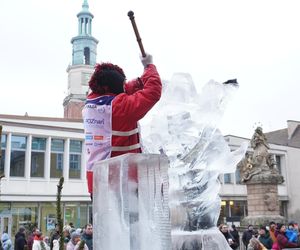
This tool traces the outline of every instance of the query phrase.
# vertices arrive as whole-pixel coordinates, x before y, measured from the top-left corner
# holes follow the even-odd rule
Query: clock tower
[[[77,119],[82,117],[81,113],[88,90],[88,82],[90,77],[94,70],[94,65],[96,64],[97,48],[98,40],[92,36],[92,20],[94,16],[90,13],[89,8],[88,1],[84,0],[82,6],[82,10],[77,14],[78,22],[78,35],[72,38],[71,42],[73,46],[72,53],[72,64],[68,66],[67,70],[68,76],[68,92],[63,102],[64,110],[64,118],[73,118]]]

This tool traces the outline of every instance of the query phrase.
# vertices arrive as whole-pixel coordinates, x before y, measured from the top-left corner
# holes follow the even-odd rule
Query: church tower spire
[[[94,70],[94,66],[97,60],[97,48],[98,40],[92,36],[92,21],[94,17],[92,13],[89,11],[89,7],[88,0],[83,0],[82,7],[81,11],[77,14],[78,22],[78,34],[71,39],[72,47],[72,63],[68,66],[67,70],[68,76],[68,94],[65,98],[63,103],[64,109],[64,118],[81,118],[81,111],[85,101],[88,90],[88,82],[90,77]]]
[[[83,0],[82,9],[77,15],[78,21],[78,35],[72,38],[71,42],[73,45],[72,65],[77,65],[81,64],[90,65],[94,66],[96,62],[97,48],[98,40],[92,36],[92,20],[94,16],[89,10],[89,5],[87,0]]]
[[[88,9],[89,8],[88,1],[86,0],[84,0],[83,5],[82,4],[83,9]]]

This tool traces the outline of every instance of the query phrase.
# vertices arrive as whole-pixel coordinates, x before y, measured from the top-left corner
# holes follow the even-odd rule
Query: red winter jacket
[[[138,80],[125,85],[125,92],[114,97],[112,104],[112,131],[127,132],[137,129],[137,122],[144,117],[147,113],[159,100],[161,96],[162,85],[160,77],[156,69],[155,65],[151,64],[146,67],[142,76],[141,77],[142,85]],[[111,157],[112,157],[128,153],[141,153],[141,147],[132,150],[120,151],[115,147],[133,146],[139,143],[139,133],[135,133],[129,136],[124,136],[112,135],[112,148]],[[90,193],[92,193],[93,182],[93,173],[89,171],[87,172],[88,188]],[[91,92],[87,99],[93,99],[101,96]],[[136,173],[131,173],[131,177],[136,179]],[[114,96],[114,94],[108,93],[104,94]],[[143,88],[141,88],[143,84]]]

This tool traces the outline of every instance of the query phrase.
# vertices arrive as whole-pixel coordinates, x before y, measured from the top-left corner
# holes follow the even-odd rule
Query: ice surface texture
[[[240,148],[232,152],[218,128],[227,103],[237,89],[237,85],[219,83],[211,80],[203,87],[201,94],[197,93],[193,80],[189,74],[178,73],[173,75],[171,81],[165,84],[161,100],[141,122],[142,134],[142,140],[145,152],[164,154],[168,156],[170,163],[169,175],[170,183],[170,203],[172,228],[187,231],[193,231],[215,227],[219,216],[221,204],[219,195],[220,183],[218,178],[221,173],[234,173],[237,163],[242,159],[248,144],[243,144]]]
[[[93,208],[93,221],[94,229],[93,238],[95,250],[114,250],[118,249],[127,250],[166,250],[171,249],[171,229],[168,199],[168,161],[167,157],[161,155],[141,154],[128,154],[98,162],[94,168],[94,185]]]
[[[217,227],[208,229],[200,230],[193,232],[173,231],[172,236],[172,250],[232,250],[225,238]]]

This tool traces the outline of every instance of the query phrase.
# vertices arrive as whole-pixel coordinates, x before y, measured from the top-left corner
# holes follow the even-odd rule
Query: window
[[[286,211],[288,211],[287,206],[288,208],[288,201],[279,201],[280,215],[284,217],[287,217],[288,212]]]
[[[7,136],[3,134],[1,136],[1,150],[0,155],[1,153],[0,168],[0,176],[3,175],[4,175],[4,171],[5,157],[5,150],[6,148]]]
[[[241,184],[241,178],[240,169],[236,169],[235,174],[236,184]]]
[[[63,163],[64,145],[64,140],[62,139],[52,139],[51,142],[51,149],[50,168],[50,177],[53,178],[60,178],[62,175],[63,177]]]
[[[56,207],[57,207],[55,202],[51,203],[44,202],[40,204],[40,227],[42,232],[45,232],[46,235],[51,235],[51,233],[55,228],[55,223],[57,223],[56,216]]]
[[[46,144],[46,139],[44,138],[39,138],[33,137],[32,140],[31,162],[31,177],[44,177],[45,154]]]
[[[232,183],[232,179],[231,174],[227,173],[228,174],[224,174],[224,184],[228,184]]]
[[[70,154],[70,169],[73,170],[80,170],[80,155]]]
[[[90,48],[86,47],[84,49],[84,63],[85,65],[89,65],[90,63]]]
[[[275,156],[276,166],[279,172],[279,174],[282,174],[281,160],[281,156],[279,155],[277,155]]]
[[[36,203],[30,203],[12,202],[11,205],[12,225],[12,235],[15,235],[20,227],[21,226],[23,226],[28,229],[33,227],[33,225],[37,225],[38,221],[38,204]]]
[[[218,224],[222,223],[231,222],[240,222],[243,217],[247,216],[247,201],[237,200],[222,200],[221,203],[221,208]]]
[[[10,176],[13,177],[24,177],[25,175],[25,154],[27,141],[27,137],[25,136],[16,136],[12,135],[11,142],[11,153],[10,172]]]
[[[231,216],[238,217],[242,217],[246,216],[245,211],[246,213],[246,208],[247,204],[246,201],[232,201],[232,204],[230,204],[231,206],[230,205],[231,211]]]
[[[82,146],[82,142],[77,140],[70,140],[70,146],[69,165],[69,178],[71,178],[80,179],[81,175],[81,160]]]
[[[73,222],[75,227],[83,227],[87,224],[88,212],[88,208],[87,204],[73,203],[67,203],[65,204],[64,213],[64,220],[65,224],[69,224],[67,223]]]
[[[57,154],[56,159],[56,168],[57,170],[61,170],[62,172],[63,168],[63,154]]]

